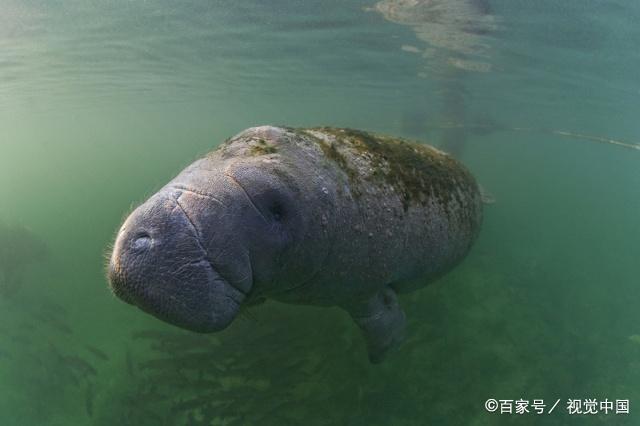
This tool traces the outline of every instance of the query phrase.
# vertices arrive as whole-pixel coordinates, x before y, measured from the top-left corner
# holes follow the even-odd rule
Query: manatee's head
[[[197,332],[210,332],[224,329],[233,321],[243,303],[256,296],[253,291],[255,282],[269,283],[282,271],[286,252],[294,245],[302,217],[296,206],[295,189],[289,181],[280,178],[254,161],[239,161],[232,163],[206,158],[194,163],[166,186],[130,214],[118,232],[109,263],[108,274],[111,289],[117,297],[169,323]]]

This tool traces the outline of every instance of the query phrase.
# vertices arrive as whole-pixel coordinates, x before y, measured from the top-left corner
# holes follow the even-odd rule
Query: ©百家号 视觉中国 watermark
[[[555,399],[552,404],[548,404],[542,399],[535,399],[531,401],[523,399],[495,399],[491,398],[486,400],[484,405],[486,411],[491,413],[524,415],[525,414],[533,414],[540,415],[553,413],[560,404],[563,399]],[[628,399],[622,399],[610,400],[606,398],[603,400],[598,400],[594,398],[588,398],[586,399],[566,399],[564,406],[565,411],[570,415],[623,414],[629,414],[630,403]]]

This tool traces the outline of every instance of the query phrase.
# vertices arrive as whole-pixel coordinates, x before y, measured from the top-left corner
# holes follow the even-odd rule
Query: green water
[[[0,0],[0,271],[5,288],[9,268],[16,290],[0,296],[0,425],[548,425],[640,425],[640,336],[639,248],[640,232],[640,150],[592,139],[603,138],[631,144],[640,143],[639,5],[631,1],[491,1],[490,17],[474,12],[483,34],[463,30],[454,18],[469,9],[466,1],[452,1],[437,19],[404,12],[411,2],[382,2],[375,11],[375,1],[158,1]],[[369,365],[359,332],[343,311],[268,303],[252,309],[225,331],[210,337],[181,332],[112,297],[104,276],[105,256],[124,215],[188,164],[243,128],[263,124],[346,126],[413,138],[447,149],[452,140],[464,144],[459,156],[498,202],[486,207],[481,237],[465,262],[434,285],[400,299],[409,319],[407,342],[381,365]],[[483,406],[487,398],[562,401],[551,415],[488,413]],[[568,415],[566,399],[630,400],[630,414]],[[41,243],[47,246],[46,257],[35,256]]]

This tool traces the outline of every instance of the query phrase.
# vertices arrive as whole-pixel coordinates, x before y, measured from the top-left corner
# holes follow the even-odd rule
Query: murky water
[[[385,0],[381,1],[159,1],[0,1],[0,425],[171,425],[330,424],[361,425],[640,424],[640,297],[638,268],[640,227],[640,164],[639,5],[630,1]],[[262,124],[325,125],[358,128],[420,140],[456,153],[497,201],[486,208],[481,237],[465,262],[434,285],[400,299],[409,320],[406,344],[381,365],[369,365],[359,332],[342,310],[267,303],[249,310],[228,329],[210,337],[179,331],[117,300],[108,290],[104,272],[105,254],[124,215],[192,161],[244,128]],[[567,414],[567,399],[630,400],[630,414]],[[488,399],[545,399],[545,415],[488,413],[484,403]]]

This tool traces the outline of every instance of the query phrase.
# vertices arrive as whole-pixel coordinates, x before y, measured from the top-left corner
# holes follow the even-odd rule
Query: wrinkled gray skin
[[[288,303],[343,307],[363,331],[371,362],[379,362],[387,351],[401,343],[406,319],[395,295],[421,288],[464,258],[478,232],[481,220],[480,194],[474,179],[461,165],[443,153],[424,145],[405,145],[445,167],[434,178],[440,185],[423,180],[418,192],[403,191],[403,180],[392,179],[388,159],[348,142],[345,129],[289,129],[266,126],[247,129],[191,165],[127,217],[116,238],[108,272],[111,289],[120,298],[165,321],[193,331],[208,332],[222,330],[232,322],[241,308],[269,298]],[[361,133],[382,143],[388,143],[373,135]]]

